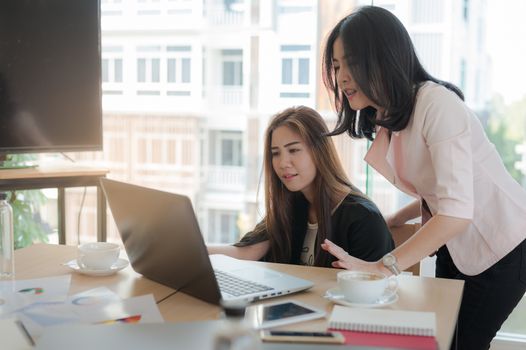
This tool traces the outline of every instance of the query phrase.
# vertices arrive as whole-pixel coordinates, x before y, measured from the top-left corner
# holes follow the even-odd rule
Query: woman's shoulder
[[[447,88],[443,85],[436,83],[432,81],[428,81],[423,83],[418,90],[416,100],[416,106],[424,107],[428,105],[435,104],[449,103],[454,102],[462,104],[463,102],[461,98],[453,91]]]
[[[335,235],[339,238],[335,238],[338,243],[342,244],[345,250],[352,255],[368,261],[374,261],[379,259],[394,248],[394,244],[390,232],[380,211],[376,205],[369,199],[363,195],[355,194],[349,194],[342,203],[333,221]]]
[[[335,214],[343,214],[343,216],[352,219],[361,219],[372,216],[381,216],[380,211],[373,201],[361,194],[349,193],[336,209]]]
[[[472,113],[461,98],[453,91],[444,86],[434,82],[428,81],[421,86],[417,94],[416,103],[414,108],[412,124],[414,128],[421,129],[424,134],[426,139],[430,137],[434,139],[430,134],[438,133],[438,139],[446,138],[450,135],[460,134],[470,122],[473,116]]]

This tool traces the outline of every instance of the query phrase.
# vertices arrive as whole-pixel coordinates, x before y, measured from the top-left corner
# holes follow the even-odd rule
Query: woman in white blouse
[[[464,103],[462,91],[451,84],[440,81],[428,74],[419,62],[408,34],[399,20],[387,10],[369,5],[359,9],[339,22],[330,34],[325,48],[324,69],[326,86],[334,95],[339,120],[332,135],[347,132],[353,137],[374,139],[365,160],[397,188],[414,197],[415,201],[387,218],[388,226],[397,226],[422,215],[423,226],[412,238],[376,262],[366,262],[351,256],[327,239],[321,247],[339,259],[332,266],[349,269],[379,271],[388,274],[397,273],[431,254],[437,254],[436,276],[465,280],[464,294],[458,320],[458,337],[452,344],[460,349],[486,349],[502,324],[526,292],[526,192],[507,172],[493,144],[489,142],[478,119]]]

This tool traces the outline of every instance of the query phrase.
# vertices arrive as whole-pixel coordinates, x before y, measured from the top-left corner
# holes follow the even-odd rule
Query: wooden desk
[[[95,168],[82,166],[69,163],[59,163],[61,164],[52,163],[48,164],[44,163],[35,168],[13,169],[4,169],[0,170],[0,191],[51,188],[58,188],[58,232],[60,244],[65,244],[65,188],[70,187],[76,187],[95,186],[97,189],[97,240],[102,241],[106,241],[106,201],[104,196],[100,187],[99,179],[106,176],[109,170],[104,168]]]
[[[127,298],[135,296],[139,296],[152,293],[157,303],[176,292],[175,290],[163,285],[145,278],[141,275],[137,273],[129,266],[121,271],[111,276],[101,277],[94,277],[83,275],[73,272],[68,267],[61,265],[77,257],[77,248],[72,246],[45,244],[35,244],[31,246],[21,249],[15,250],[15,279],[26,279],[48,277],[67,274],[71,274],[71,283],[69,293],[71,295],[90,289],[102,286],[106,286],[117,294],[122,298]]]
[[[91,277],[74,273],[62,264],[76,257],[76,247],[59,245],[38,244],[15,251],[15,261],[16,279],[38,278],[72,273],[70,294],[74,294],[82,291],[101,286],[105,286],[117,293],[122,298],[152,293],[165,320],[169,322],[182,322],[218,319],[220,312],[219,307],[206,303],[170,288],[147,279],[136,273],[129,267],[112,276],[104,277]],[[439,349],[448,350],[453,337],[463,289],[463,281],[407,276],[399,276],[399,301],[385,308],[435,312],[437,320],[437,338]],[[276,301],[280,299],[294,299],[325,310],[329,315],[334,305],[322,297],[326,290],[336,285],[336,274],[339,270],[334,269],[254,262],[247,262],[256,265],[261,265],[313,281],[316,285],[310,290],[260,302]],[[301,330],[324,330],[327,326],[327,320],[322,319],[287,326],[286,328]]]
[[[463,281],[401,275],[399,279],[399,301],[385,308],[418,311],[428,311],[436,313],[437,327],[437,341],[440,349],[448,350],[455,330],[457,316],[459,311],[463,288]],[[278,271],[285,272],[314,282],[315,286],[307,291],[258,302],[262,303],[287,299],[294,299],[323,310],[330,314],[334,304],[322,297],[328,289],[336,286],[336,273],[340,270],[329,268],[324,268],[254,262],[249,262],[256,265],[260,264]],[[166,321],[173,322],[193,321],[217,319],[221,311],[219,307],[204,302],[183,293],[177,292],[159,304],[160,311]],[[328,327],[326,318],[317,320],[290,325],[283,328],[299,330],[324,330]]]

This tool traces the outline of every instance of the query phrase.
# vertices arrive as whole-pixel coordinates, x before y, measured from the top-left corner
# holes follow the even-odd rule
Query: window
[[[167,83],[191,83],[191,46],[167,46]]]
[[[234,131],[210,131],[210,165],[231,166],[243,166],[242,151],[242,139],[243,137],[242,132]]]
[[[283,45],[280,47],[281,57],[281,88],[280,97],[295,97],[308,98],[310,95],[309,91],[310,75],[310,45]]]
[[[138,47],[137,52],[138,52],[137,69],[137,82],[160,82],[160,46],[149,46],[147,47]]]
[[[243,67],[242,50],[232,50],[228,49],[226,50],[222,50],[222,61],[223,63],[222,68],[223,76],[222,82],[224,86],[241,86],[243,83]]]
[[[160,58],[138,58],[138,82],[160,82]]]
[[[309,58],[301,56],[307,56],[310,50],[310,45],[285,45],[281,47],[282,57],[282,84],[287,85],[297,84],[301,85],[305,85],[309,83]]]
[[[102,65],[102,82],[105,83],[111,82],[122,83],[122,58],[117,58],[111,59],[107,58],[103,58],[101,63]]]
[[[119,46],[103,46],[101,50],[102,51],[101,66],[101,71],[103,86],[103,94],[122,94],[122,86],[115,85],[115,83],[123,83],[123,49]]]
[[[142,84],[143,87],[137,91],[137,95],[160,95],[160,86],[154,83],[160,83],[160,71],[161,67],[160,50],[161,52],[160,46],[142,46],[137,48],[137,82]]]
[[[208,241],[211,243],[229,243],[237,241],[239,238],[239,231],[237,227],[237,221],[238,213],[234,211],[226,210],[213,210],[209,210],[209,224]]]
[[[164,71],[167,90],[166,94],[169,96],[190,96],[191,94],[192,62],[192,50],[191,46],[184,45],[186,46],[166,46],[166,67],[162,67]]]

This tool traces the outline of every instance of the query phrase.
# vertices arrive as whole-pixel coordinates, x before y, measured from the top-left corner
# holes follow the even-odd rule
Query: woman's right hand
[[[321,244],[321,248],[329,253],[334,256],[338,260],[332,262],[332,266],[336,268],[341,268],[349,270],[367,271],[371,272],[380,273],[386,273],[381,269],[385,269],[380,261],[372,262],[368,262],[354,257],[350,255],[342,248],[327,239]]]

